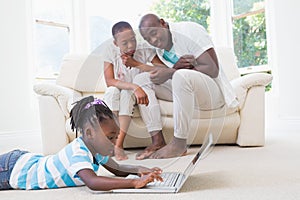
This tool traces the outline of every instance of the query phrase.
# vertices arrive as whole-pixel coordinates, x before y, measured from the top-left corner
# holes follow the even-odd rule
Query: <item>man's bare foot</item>
[[[150,132],[151,137],[152,141],[152,144],[145,149],[141,152],[136,154],[136,160],[142,160],[148,158],[156,151],[159,149],[160,149],[166,145],[162,131],[163,130],[156,130],[158,131],[154,131]]]
[[[117,147],[115,145],[114,152],[114,153],[116,160],[120,161],[123,160],[127,160],[128,158],[128,157],[125,152],[123,148]]]
[[[153,153],[162,148],[166,145],[165,144],[161,145],[152,145],[154,144],[151,145],[146,148],[141,152],[137,153],[136,158],[136,160],[142,160],[150,157]]]
[[[186,143],[186,139],[181,139],[174,137],[172,141],[164,147],[153,153],[152,154],[149,158],[153,159],[157,159],[170,158],[182,156],[186,155],[187,151]]]

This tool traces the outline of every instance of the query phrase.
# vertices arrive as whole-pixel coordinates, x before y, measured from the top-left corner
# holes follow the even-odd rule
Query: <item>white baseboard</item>
[[[299,132],[300,134],[300,116],[282,116],[284,115],[280,112],[279,105],[279,98],[278,94],[275,93],[271,91],[272,92],[267,92],[265,98],[266,96],[265,108],[266,106],[266,131],[271,132],[269,133],[275,132],[279,132],[283,133],[288,132]]]
[[[282,132],[280,133],[291,132],[300,133],[300,120],[276,120],[271,122],[270,121],[267,125],[266,123],[266,130],[269,132]]]
[[[42,146],[40,130],[26,130],[22,131],[18,131],[4,132],[0,132],[0,153],[8,151],[15,149],[19,149],[26,150],[33,152],[41,153],[42,151]]]

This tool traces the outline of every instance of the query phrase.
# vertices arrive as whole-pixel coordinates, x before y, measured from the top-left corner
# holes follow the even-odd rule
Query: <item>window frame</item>
[[[234,20],[236,20],[248,17],[249,16],[253,16],[262,13],[264,13],[265,17],[266,17],[265,9],[265,4],[264,7],[264,8],[256,9],[258,10],[250,11],[246,12],[235,15],[234,13],[233,0],[231,0],[230,3],[231,10],[230,12],[232,13],[231,17],[232,37],[232,41],[234,40],[233,35],[233,26]],[[250,74],[248,73],[265,72],[271,72],[271,69],[268,62],[267,64],[263,65],[253,65],[245,67],[239,67],[238,69],[241,75]],[[268,30],[266,26],[266,35]],[[267,43],[269,42],[267,38]],[[234,49],[234,46],[231,47]],[[265,3],[265,0],[264,0],[264,4]],[[267,53],[268,55],[268,52]]]
[[[236,15],[235,16],[233,13],[232,18],[233,21],[238,19],[245,18],[245,17],[255,15],[261,13],[265,13],[265,8],[263,8],[253,11],[251,11]]]
[[[241,17],[242,14],[237,15],[233,15],[233,0],[210,0],[211,6],[211,26],[212,38],[216,47],[228,47],[234,49],[233,38],[233,17]],[[270,41],[267,36],[268,60],[268,64],[264,65],[251,66],[240,68],[238,69],[241,75],[258,72],[270,72],[271,70],[269,58],[269,53]],[[268,37],[269,27],[267,21],[268,21],[266,13],[266,4],[264,9],[266,21],[266,33]],[[254,11],[250,11],[251,14]]]
[[[69,25],[68,24],[60,23],[53,21],[38,19],[37,18],[33,20],[35,21],[35,24],[39,24],[40,25],[53,27],[57,28],[61,28],[66,29],[67,33],[68,33],[69,41],[69,48],[71,51],[70,46],[71,41],[70,38],[70,34],[71,30]],[[47,80],[51,81],[56,80],[59,74],[59,71],[54,71],[53,73],[45,74],[39,75],[41,74],[35,73],[35,79],[38,80]],[[38,58],[36,53],[34,53],[35,60],[39,59]],[[36,68],[39,68],[43,66],[36,66],[38,65],[36,61],[35,64]],[[36,48],[34,48],[34,52],[36,52]],[[32,40],[36,41],[36,38],[35,38]],[[34,18],[34,15],[33,17]]]
[[[35,34],[36,32],[36,26],[38,25],[46,27],[50,27],[60,29],[65,29],[68,39],[68,47],[69,51],[67,52],[74,52],[74,41],[76,41],[74,38],[74,25],[73,27],[74,21],[74,5],[76,0],[75,1],[71,0],[70,1],[66,1],[67,7],[66,11],[64,9],[65,13],[66,19],[62,22],[58,20],[45,17],[45,18],[38,16],[35,15],[35,12],[34,7],[36,6],[34,0],[31,0],[31,7],[32,29],[33,31],[32,39],[33,61],[35,74],[34,72],[33,76],[36,81],[45,81],[54,82],[57,78],[59,75],[60,70],[47,73],[43,74],[38,73],[38,69],[42,68],[42,66],[38,66],[38,64],[37,60],[39,59],[37,54],[37,50],[34,44],[35,43],[37,42],[37,38]],[[51,0],[48,1],[51,2]]]

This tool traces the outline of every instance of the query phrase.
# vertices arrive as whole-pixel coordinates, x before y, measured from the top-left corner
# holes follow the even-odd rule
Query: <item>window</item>
[[[42,79],[54,79],[58,76],[62,59],[64,55],[70,52],[75,53],[90,53],[99,47],[103,42],[112,37],[111,32],[112,25],[118,21],[125,20],[129,22],[135,30],[137,29],[140,18],[145,14],[151,12],[157,13],[159,16],[171,21],[181,21],[185,20],[194,21],[201,24],[209,30],[209,25],[210,7],[209,0],[187,0],[134,0],[124,1],[114,0],[106,1],[104,5],[102,1],[96,0],[75,1],[69,0],[32,0],[32,8],[34,28],[34,48],[36,77]],[[168,13],[163,11],[168,9]],[[136,31],[137,35],[140,32]]]
[[[145,14],[150,12],[157,13],[161,17],[171,21],[193,21],[199,23],[209,30],[209,25],[210,7],[209,0],[142,0],[131,0],[127,1],[111,0],[106,2],[104,7],[103,2],[96,0],[86,0],[86,7],[87,25],[90,50],[93,51],[103,42],[109,38],[111,38],[111,28],[114,23],[123,20],[128,21],[134,29],[137,29],[140,18]]]
[[[232,16],[233,38],[233,42],[235,54],[237,56],[238,66],[241,68],[249,67],[256,68],[252,66],[258,66],[262,72],[266,66],[268,62],[267,49],[266,26],[265,17],[264,0],[232,0],[233,15]]]
[[[204,26],[210,33],[214,32],[213,38],[218,38],[217,44],[222,44],[233,47],[237,57],[238,65],[241,69],[257,66],[261,69],[268,64],[265,15],[264,4],[264,0],[235,0],[227,1],[209,0],[132,0],[126,1],[112,0],[105,2],[94,0],[77,1],[67,0],[31,0],[32,4],[34,28],[34,41],[36,72],[38,78],[46,78],[55,79],[59,72],[62,59],[64,55],[70,52],[77,53],[89,53],[93,51],[103,43],[107,39],[111,38],[111,28],[113,24],[119,21],[124,20],[128,21],[134,29],[137,29],[140,17],[146,13],[151,12],[157,13],[161,17],[169,21],[194,21]],[[210,15],[214,7],[214,18]]]
[[[70,40],[69,36],[70,32],[70,27],[69,25],[71,9],[71,0],[50,0],[44,1],[36,0],[32,0],[32,6],[34,25],[34,46],[35,64],[36,78],[49,79],[57,78],[56,77],[58,74],[60,68],[60,64],[64,55],[70,51]]]
[[[102,1],[96,0],[86,0],[86,5],[87,28],[89,31],[88,36],[90,51],[95,50],[103,42],[112,37],[111,30],[113,24],[119,21],[123,20],[128,22],[132,25],[133,29],[137,29],[140,17],[147,12],[150,12],[152,5],[158,0],[132,0],[126,1],[114,0],[106,1],[104,5]]]
[[[210,26],[209,28],[210,16],[210,0],[159,0],[153,5],[152,10],[158,14],[161,17],[174,22],[183,21],[192,21],[200,24],[206,28],[209,32]]]

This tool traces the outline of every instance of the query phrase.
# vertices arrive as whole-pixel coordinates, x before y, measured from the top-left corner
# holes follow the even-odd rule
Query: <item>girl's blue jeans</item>
[[[12,170],[15,165],[16,161],[20,158],[20,156],[26,153],[28,153],[27,151],[15,150],[14,150],[7,153],[0,155],[0,190],[11,189],[13,189],[12,188],[9,183],[10,178]]]

